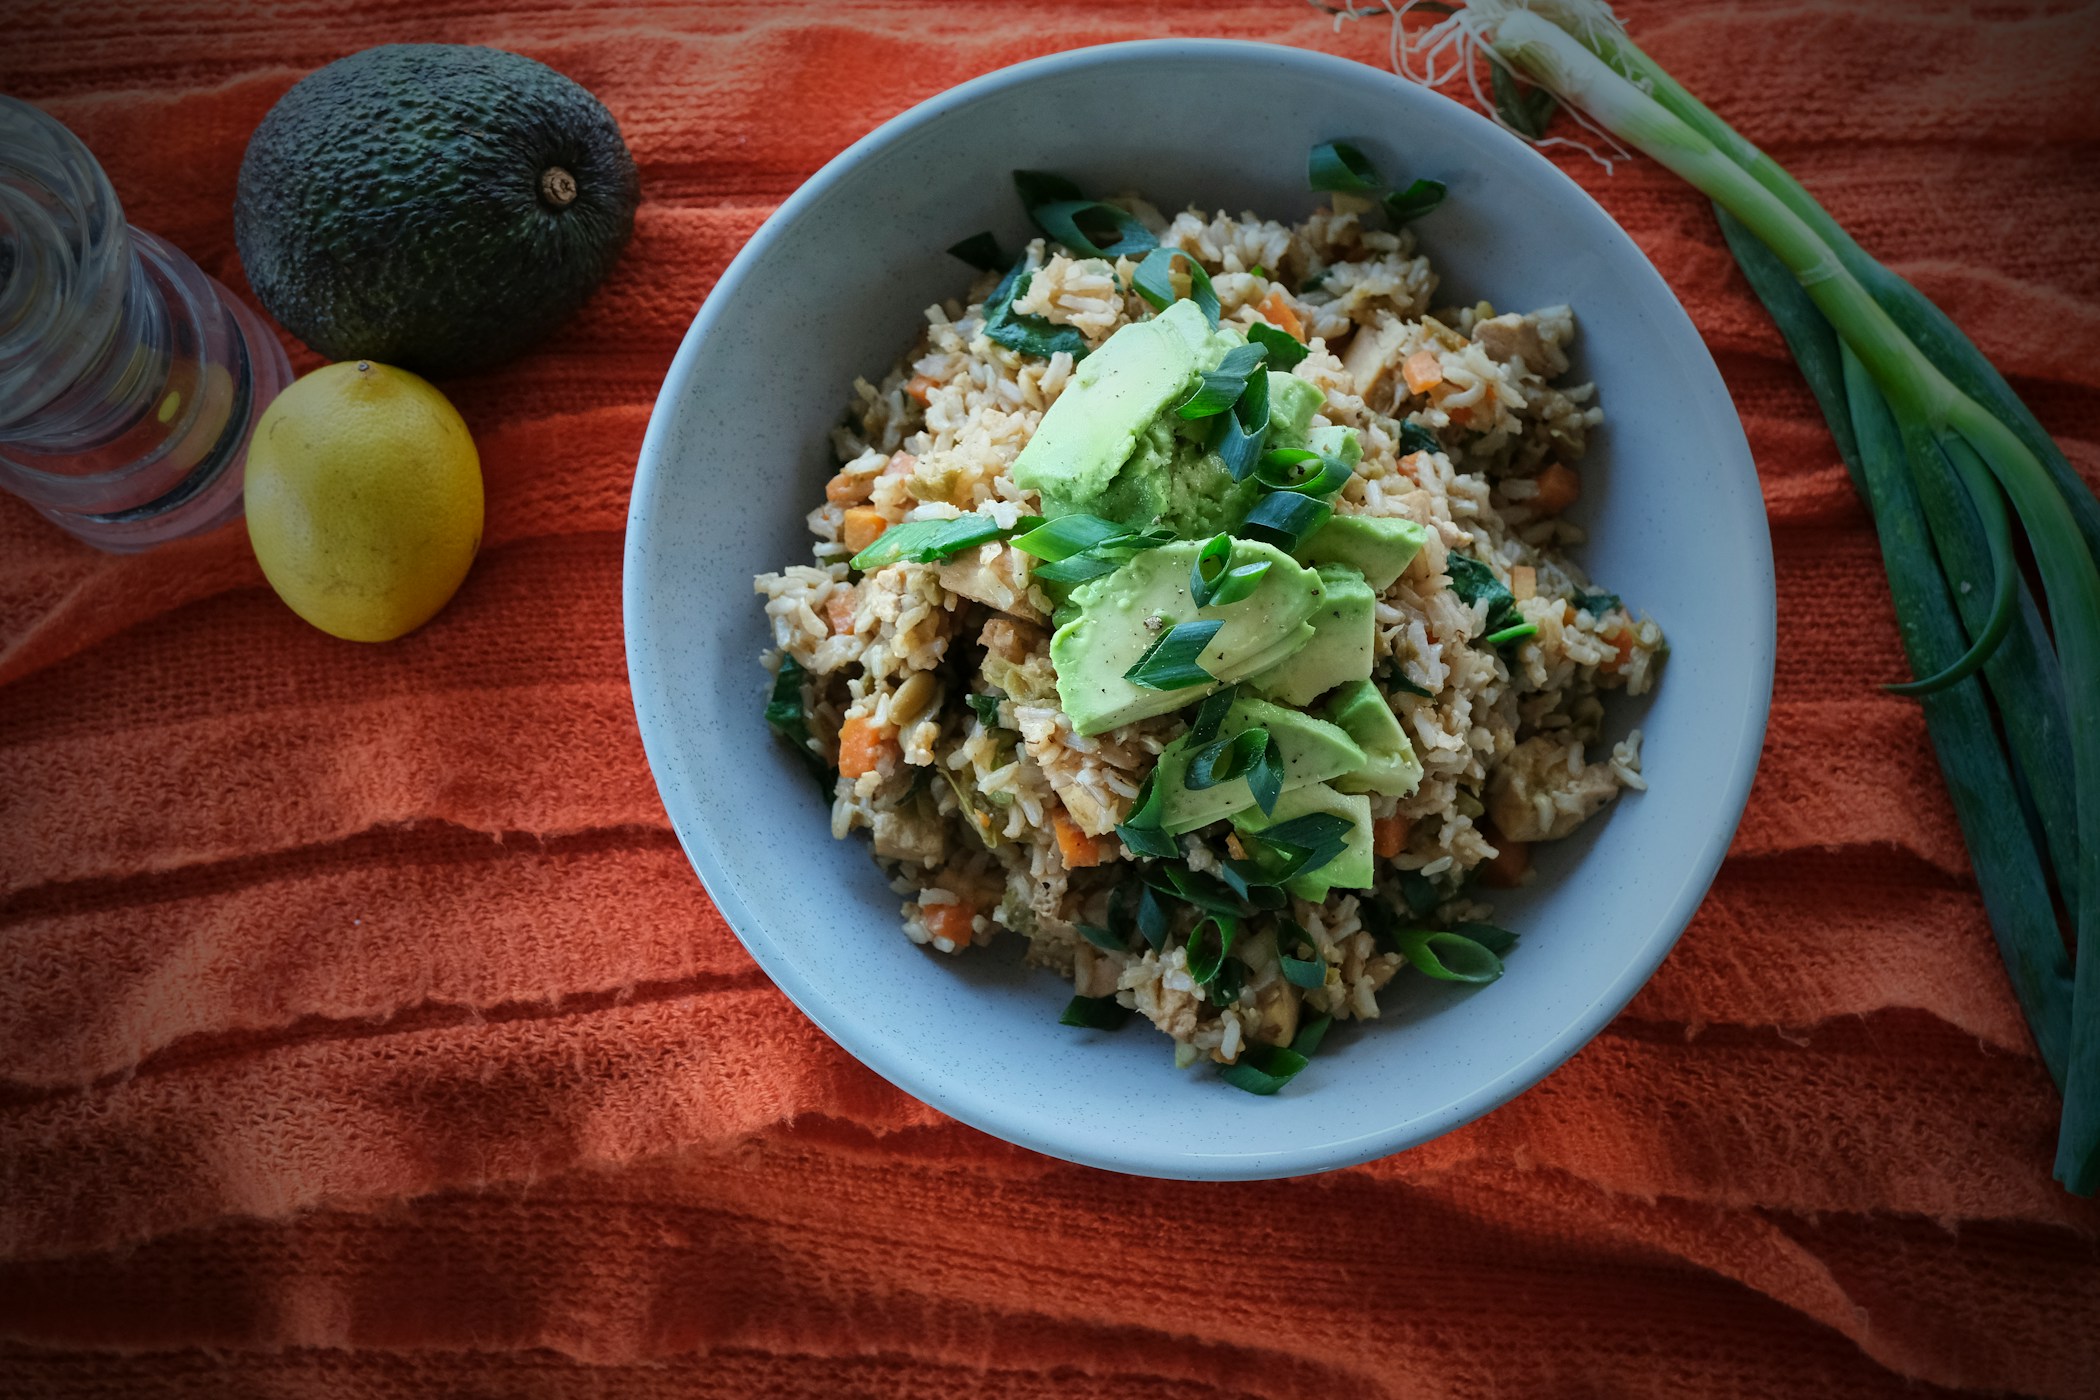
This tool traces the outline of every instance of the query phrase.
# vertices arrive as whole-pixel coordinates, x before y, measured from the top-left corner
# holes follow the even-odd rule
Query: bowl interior
[[[1724,387],[1692,324],[1633,243],[1575,184],[1475,113],[1363,65],[1264,45],[1167,40],[1065,54],[987,76],[899,117],[821,171],[751,241],[709,297],[666,379],[640,459],[627,542],[625,601],[630,673],[644,742],[670,818],[714,899],[767,973],[832,1037],[879,1073],[948,1114],[1029,1148],[1104,1167],[1174,1177],[1244,1178],[1294,1174],[1354,1163],[1421,1142],[1499,1104],[1564,1060],[1624,1004],[1660,961],[1704,894],[1737,822],[1763,733],[1773,657],[1773,595],[1768,530],[1748,449]],[[1303,179],[1310,144],[1351,138],[1392,178],[1437,177],[1451,195],[1417,230],[1444,279],[1438,304],[1487,299],[1505,310],[1571,303],[1579,328],[1575,375],[1595,379],[1607,421],[1584,465],[1582,562],[1600,583],[1661,622],[1673,646],[1657,693],[1613,710],[1613,728],[1643,727],[1650,791],[1625,798],[1570,840],[1540,851],[1537,883],[1498,902],[1498,920],[1523,935],[1499,983],[1460,992],[1402,973],[1381,1021],[1338,1029],[1311,1069],[1276,1098],[1251,1098],[1203,1071],[1176,1072],[1166,1040],[1137,1021],[1112,1036],[1056,1024],[1070,987],[1020,964],[1016,937],[957,960],[911,946],[862,838],[834,843],[814,785],[762,725],[766,631],[752,575],[810,559],[804,517],[834,466],[826,440],[856,375],[877,378],[913,340],[924,307],[964,292],[972,274],[942,250],[987,227],[1010,249],[1030,236],[1008,179],[1012,168],[1056,169],[1095,191],[1139,190],[1168,212],[1189,203],[1295,221],[1313,206]]]

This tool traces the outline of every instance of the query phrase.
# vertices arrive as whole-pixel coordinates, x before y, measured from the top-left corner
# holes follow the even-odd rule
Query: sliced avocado
[[[1311,450],[1335,457],[1352,469],[1361,461],[1362,449],[1360,436],[1355,428],[1343,426],[1322,426],[1308,429],[1307,444]]]
[[[1062,706],[1079,734],[1089,735],[1194,703],[1217,687],[1215,683],[1161,691],[1138,686],[1125,677],[1167,626],[1186,621],[1217,619],[1223,624],[1197,661],[1220,684],[1232,683],[1311,641],[1316,632],[1308,620],[1320,605],[1324,591],[1320,576],[1265,543],[1234,540],[1229,568],[1265,559],[1271,566],[1253,593],[1229,605],[1197,609],[1189,590],[1191,569],[1202,542],[1180,541],[1140,553],[1113,573],[1075,588],[1066,603],[1072,614],[1054,633],[1050,649]]]
[[[1234,827],[1242,833],[1257,835],[1267,828],[1317,811],[1344,817],[1353,824],[1344,850],[1326,864],[1303,872],[1286,883],[1288,891],[1313,903],[1324,900],[1332,888],[1364,889],[1372,886],[1372,836],[1369,797],[1361,794],[1344,794],[1322,782],[1291,790],[1280,797],[1272,814],[1265,816],[1252,805],[1232,817]]]
[[[1360,770],[1370,759],[1345,731],[1326,721],[1255,698],[1242,697],[1229,708],[1218,729],[1217,738],[1230,738],[1259,725],[1276,741],[1283,767],[1284,792]],[[1186,734],[1162,751],[1155,772],[1155,788],[1162,795],[1162,829],[1176,835],[1210,824],[1256,803],[1247,780],[1243,776],[1205,789],[1190,789],[1184,784],[1193,750]]]
[[[1271,448],[1303,448],[1307,446],[1310,421],[1325,402],[1324,390],[1308,381],[1285,372],[1267,371],[1270,415],[1267,446]]]
[[[1333,780],[1333,785],[1342,792],[1376,792],[1402,798],[1414,793],[1424,773],[1411,744],[1385,698],[1368,679],[1344,684],[1322,709],[1324,719],[1348,733],[1366,754],[1366,764]]]
[[[1271,668],[1255,674],[1248,682],[1250,690],[1291,705],[1304,706],[1337,685],[1370,677],[1375,636],[1374,618],[1376,597],[1359,572],[1346,564],[1328,564],[1318,567],[1325,597],[1311,620],[1317,633],[1311,642]]]
[[[1131,457],[1144,430],[1190,391],[1200,371],[1199,350],[1208,339],[1209,329],[1193,302],[1177,302],[1153,319],[1123,326],[1078,365],[1073,378],[1012,464],[1015,484],[1041,492],[1046,515],[1057,515],[1092,509]]]
[[[1303,561],[1311,565],[1346,564],[1359,570],[1374,593],[1381,593],[1399,577],[1426,542],[1426,530],[1405,518],[1337,513],[1302,543],[1299,551]]]

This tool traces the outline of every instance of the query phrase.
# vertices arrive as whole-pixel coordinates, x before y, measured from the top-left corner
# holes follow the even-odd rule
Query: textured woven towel
[[[1915,709],[1876,688],[1904,672],[1873,538],[1808,397],[1693,193],[1639,161],[1613,174],[1556,153],[1656,260],[1710,341],[1750,430],[1770,510],[1780,578],[1778,687],[1761,777],[1730,861],[1680,947],[1621,1019],[1536,1091],[1421,1151],[1311,1181],[1204,1186],[1120,1179],[1007,1148],[898,1095],[821,1037],[755,970],[700,890],[665,825],[634,730],[622,669],[618,591],[624,501],[647,412],[680,333],[730,255],[784,194],[853,138],[924,96],[1022,57],[1116,38],[1223,32],[1385,61],[1384,21],[1342,26],[1288,0],[1081,5],[843,0],[591,8],[372,1],[238,11],[189,0],[11,8],[0,85],[66,120],[104,160],[131,214],[240,288],[228,209],[247,132],[302,72],[366,44],[410,39],[491,42],[542,58],[595,90],[618,116],[644,173],[637,240],[613,280],[549,346],[501,374],[446,384],[479,437],[488,479],[488,544],[462,594],[430,628],[385,648],[336,643],[301,624],[262,587],[239,531],[127,560],[94,555],[0,499],[0,1394],[152,1396],[1592,1396],[1935,1394],[1939,1387],[2100,1396],[2100,1215],[2049,1182],[2055,1101],[2008,995]],[[2059,0],[1989,6],[1627,1],[1643,45],[1808,181],[1851,228],[1967,325],[2089,475],[2100,474],[2100,149],[2094,10]]]

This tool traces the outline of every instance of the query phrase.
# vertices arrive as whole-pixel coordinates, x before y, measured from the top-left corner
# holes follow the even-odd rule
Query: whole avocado
[[[413,44],[375,47],[338,60],[301,80],[271,109],[252,137],[241,165],[235,209],[237,246],[249,281],[268,312],[313,349],[334,360],[369,359],[435,377],[485,369],[524,352],[576,309],[604,277],[632,233],[639,177],[613,117],[588,91],[553,69],[516,53],[476,46]]]

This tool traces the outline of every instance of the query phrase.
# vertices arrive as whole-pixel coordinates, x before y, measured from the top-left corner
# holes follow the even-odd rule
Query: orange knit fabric
[[[570,327],[511,369],[444,385],[478,434],[489,487],[485,552],[455,603],[423,632],[383,648],[338,643],[304,626],[264,588],[239,529],[125,560],[92,553],[0,498],[0,1394],[48,1396],[1426,1396],[1935,1394],[1944,1389],[2100,1397],[2100,1212],[2048,1179],[2056,1102],[2007,990],[1916,709],[1876,688],[1905,671],[1873,537],[1809,397],[1693,192],[1644,161],[1607,174],[1563,149],[1555,157],[1628,227],[1691,309],[1732,387],[1759,460],[1779,564],[1780,656],[1769,743],[1735,851],[1683,943],[1621,1019],[1536,1091],[1422,1150],[1310,1181],[1201,1186],[1119,1178],[1046,1160],[962,1128],[889,1088],[817,1033],[756,970],[704,896],[667,828],[638,745],[621,666],[619,582],[625,497],[650,402],[686,323],[740,242],[799,180],[883,118],[977,73],[1037,54],[1120,38],[1210,33],[1290,42],[1383,64],[1385,21],[1341,25],[1292,0],[1151,0],[1087,5],[836,0],[578,7],[385,1],[240,9],[188,0],[102,0],[9,10],[0,85],[64,119],[105,162],[131,216],[240,289],[228,210],[247,133],[298,75],[364,45],[401,40],[489,42],[541,58],[593,89],[617,115],[642,170],[645,204],[626,260]],[[2070,0],[1968,5],[1626,0],[1640,43],[1803,178],[1863,241],[1942,303],[2014,380],[2084,473],[2100,478],[2100,22]]]

